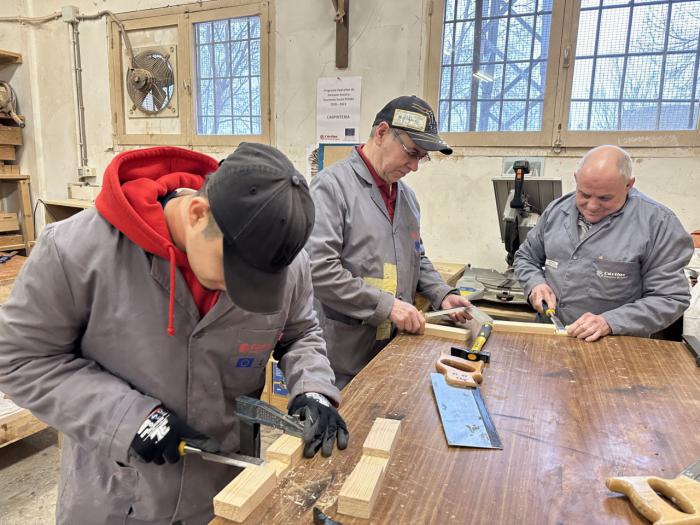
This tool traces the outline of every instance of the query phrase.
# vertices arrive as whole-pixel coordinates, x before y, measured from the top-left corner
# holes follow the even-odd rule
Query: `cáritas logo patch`
[[[611,272],[607,271],[597,270],[596,274],[599,278],[610,279],[624,279],[628,278],[628,274],[623,273],[619,272]]]

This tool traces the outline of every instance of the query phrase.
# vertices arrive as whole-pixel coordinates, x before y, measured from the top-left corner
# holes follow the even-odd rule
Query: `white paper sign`
[[[320,143],[360,143],[359,136],[361,86],[362,76],[352,77],[326,77],[318,79],[317,88],[317,131],[316,140]]]

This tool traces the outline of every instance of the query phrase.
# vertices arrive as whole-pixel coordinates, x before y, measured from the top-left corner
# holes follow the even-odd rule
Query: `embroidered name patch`
[[[596,274],[599,278],[615,280],[628,278],[628,274],[620,272],[613,272],[598,270],[596,270]]]

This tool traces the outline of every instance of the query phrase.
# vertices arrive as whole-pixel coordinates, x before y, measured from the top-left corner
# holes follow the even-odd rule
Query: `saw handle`
[[[436,362],[436,370],[445,376],[445,382],[452,386],[461,387],[476,388],[482,382],[483,378],[482,373],[484,365],[483,361],[471,361],[448,355],[442,354]]]
[[[612,491],[621,493],[627,496],[632,504],[643,516],[656,525],[688,525],[700,523],[700,483],[684,475],[681,475],[674,479],[665,479],[652,476],[624,477],[614,477],[606,480],[606,486]],[[681,511],[671,505],[666,499],[674,502]],[[667,499],[661,498],[659,494],[663,495]]]

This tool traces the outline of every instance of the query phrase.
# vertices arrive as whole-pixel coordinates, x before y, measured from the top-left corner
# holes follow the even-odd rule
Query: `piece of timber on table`
[[[448,448],[430,386],[430,374],[440,353],[449,353],[452,342],[426,336],[398,336],[343,390],[341,412],[352,435],[346,451],[335,450],[330,458],[317,457],[298,463],[246,521],[246,525],[261,523],[290,524],[311,523],[313,506],[346,525],[364,524],[368,521],[337,514],[337,498],[341,487],[362,455],[363,439],[376,417],[400,418],[402,428],[373,511],[372,524],[423,523],[467,523],[476,525],[566,523],[647,524],[623,496],[614,496],[604,485],[607,477],[641,475],[673,476],[700,456],[700,433],[679,431],[700,426],[700,371],[682,343],[618,336],[591,343],[572,338],[513,333],[492,333],[488,345],[491,356],[487,380],[480,390],[503,443],[503,451]],[[219,518],[212,523],[224,525],[230,522]]]
[[[388,459],[379,458],[374,456],[367,456],[363,455],[341,488],[338,497],[337,512],[345,516],[352,516],[360,518],[369,519],[378,495],[387,466]]]
[[[277,481],[275,469],[268,465],[252,465],[247,467],[214,497],[213,504],[216,515],[235,522],[243,522],[254,510],[275,488]]]
[[[376,418],[363,445],[363,456],[372,456],[386,459],[390,458],[398,437],[401,423],[400,420],[381,418]]]
[[[545,323],[539,323],[512,321],[504,321],[496,320],[493,324],[493,331],[503,333],[514,333],[540,335],[548,335],[567,336],[567,332],[558,332],[553,324]]]
[[[266,449],[265,454],[266,460],[270,461],[274,460],[294,466],[303,456],[303,440],[299,437],[286,434],[283,434],[278,438]]]
[[[425,328],[424,335],[445,339],[465,344],[470,336],[470,331],[467,329],[451,326],[426,323]]]
[[[455,287],[457,283],[464,273],[466,265],[462,264],[441,262],[432,262],[433,266],[448,285]],[[416,296],[414,303],[417,309],[424,312],[428,310],[431,306],[429,301],[426,297],[419,293]]]

